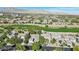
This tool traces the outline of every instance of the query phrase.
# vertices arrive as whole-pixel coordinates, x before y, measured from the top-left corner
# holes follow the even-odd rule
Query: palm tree
[[[31,38],[30,33],[26,35],[25,36],[25,41],[23,41],[27,44],[29,40],[30,36]]]

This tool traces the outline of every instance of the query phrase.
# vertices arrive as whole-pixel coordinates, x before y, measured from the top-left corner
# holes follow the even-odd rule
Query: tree
[[[6,26],[3,28],[8,30],[8,32],[14,29],[14,27],[10,26]]]
[[[79,21],[74,19],[75,20],[71,20],[72,23],[79,23]]]
[[[41,21],[39,22],[43,22],[44,17],[43,19],[43,17],[40,17],[37,19]]]
[[[45,39],[45,45],[49,43],[49,40],[47,39]]]
[[[48,27],[48,25],[45,25],[45,27]]]
[[[39,42],[34,42],[32,45],[32,50],[36,51],[39,50],[40,50],[40,46],[41,46]]]
[[[12,38],[11,39],[7,39],[7,41],[6,42],[11,44],[15,44],[15,40]]]
[[[65,42],[63,42],[63,46],[67,46],[67,43]],[[69,44],[69,46],[70,46],[70,45]]]
[[[10,39],[7,39],[7,41],[8,43],[13,44],[21,43],[18,38],[19,37],[15,36]]]
[[[29,41],[29,38],[25,37],[24,43],[25,41],[26,45]]]
[[[76,43],[72,42],[72,46],[75,46],[75,44]]]
[[[46,42],[45,38],[43,36],[39,36],[39,43],[42,45],[44,45]]]
[[[56,39],[54,37],[51,41],[52,44],[56,43]]]
[[[60,45],[62,42],[62,40],[59,40]]]
[[[29,32],[32,34],[36,34],[36,32],[34,30],[30,29],[29,28]]]
[[[78,47],[77,45],[73,47],[73,51],[79,51],[79,45]]]
[[[15,44],[20,43],[21,43],[18,37],[17,36],[13,36],[15,37],[13,38],[15,42]]]
[[[24,46],[20,44],[16,44],[16,50],[18,50],[25,51],[26,50]]]
[[[0,37],[0,41],[2,42],[6,39],[4,38],[8,38],[6,33],[2,33],[4,34]]]
[[[37,30],[39,31],[36,33],[40,35],[42,33],[41,30]]]
[[[30,33],[26,35],[25,36],[25,41],[23,42],[28,43],[29,41],[30,36],[31,38]]]
[[[5,42],[1,42],[0,40],[0,50],[6,43]]]

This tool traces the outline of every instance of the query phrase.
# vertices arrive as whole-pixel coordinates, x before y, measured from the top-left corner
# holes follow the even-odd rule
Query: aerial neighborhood
[[[5,8],[0,8],[0,51],[79,51],[79,15],[68,14],[62,13],[55,13],[42,10],[25,10],[19,9],[12,7],[3,7]]]

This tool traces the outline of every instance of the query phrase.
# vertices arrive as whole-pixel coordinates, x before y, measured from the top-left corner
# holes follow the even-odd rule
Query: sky
[[[61,12],[73,14],[79,14],[79,7],[18,7],[18,9],[31,10],[44,10],[54,12]]]
[[[79,14],[79,7],[16,7],[17,9],[28,10],[43,10],[53,12],[62,12],[72,14]],[[1,8],[0,7],[0,9],[1,9]]]

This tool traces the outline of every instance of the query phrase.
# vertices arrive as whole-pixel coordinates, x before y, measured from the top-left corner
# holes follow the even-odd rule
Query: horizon
[[[69,14],[79,14],[79,7],[13,7],[20,10],[42,10],[52,12],[61,12]],[[4,8],[9,8],[7,7],[0,7],[0,10]]]

